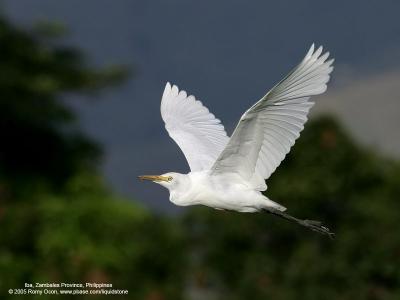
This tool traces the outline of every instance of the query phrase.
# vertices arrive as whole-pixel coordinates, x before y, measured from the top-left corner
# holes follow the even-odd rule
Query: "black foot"
[[[322,223],[318,221],[310,220],[303,220],[299,223],[302,225],[316,232],[326,235],[331,239],[333,239],[335,235],[334,233],[330,231],[330,229],[322,225]]]

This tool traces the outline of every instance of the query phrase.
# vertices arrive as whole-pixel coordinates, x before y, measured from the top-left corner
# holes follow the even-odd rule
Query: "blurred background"
[[[191,2],[180,0],[118,1],[90,0],[84,1],[2,0],[0,7],[0,299],[18,299],[17,295],[8,296],[8,288],[22,288],[25,282],[104,282],[129,291],[129,299],[163,300],[168,299],[400,299],[400,203],[398,199],[400,192],[400,102],[398,88],[400,80],[400,3],[392,0],[376,1],[251,1],[240,0]],[[290,153],[268,182],[267,196],[288,207],[290,214],[323,221],[338,234],[333,241],[268,215],[224,212],[198,207],[185,209],[174,207],[168,200],[168,192],[160,186],[137,181],[137,175],[189,170],[183,155],[164,130],[159,110],[160,99],[167,80],[197,96],[222,121],[230,135],[241,114],[301,60],[313,42],[326,48],[336,60],[334,73],[326,93],[316,98],[310,121]]]

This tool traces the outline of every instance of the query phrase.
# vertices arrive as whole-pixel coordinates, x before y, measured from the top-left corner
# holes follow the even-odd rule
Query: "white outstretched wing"
[[[325,91],[333,68],[331,65],[334,60],[325,61],[330,56],[328,52],[321,56],[322,46],[314,52],[314,43],[302,62],[260,100],[244,113],[226,147],[220,155],[212,168],[213,173],[238,173],[253,188],[261,191],[266,189],[265,181],[276,169],[294,144],[304,126],[309,110],[314,103],[309,101],[310,96],[321,94]]]
[[[196,100],[194,96],[188,96],[184,90],[180,91],[175,84],[172,88],[168,81],[163,94],[161,104],[161,114],[170,137],[178,144],[185,156],[192,171],[209,170],[225,147],[229,139],[220,120],[216,119],[200,101]]]

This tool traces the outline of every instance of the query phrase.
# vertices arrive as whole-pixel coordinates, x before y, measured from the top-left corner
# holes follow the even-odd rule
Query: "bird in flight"
[[[199,101],[176,86],[167,82],[161,101],[161,115],[170,136],[178,145],[186,158],[191,170],[188,174],[170,172],[160,175],[148,175],[138,176],[142,180],[150,180],[163,186],[169,190],[171,202],[179,206],[204,205],[221,210],[231,210],[241,212],[255,212],[264,211],[309,228],[314,231],[333,237],[333,233],[319,221],[295,218],[287,213],[285,207],[266,197],[262,192],[268,188],[264,180],[268,179],[288,153],[303,129],[310,109],[314,103],[310,101],[310,97],[325,92],[333,67],[333,59],[328,60],[329,52],[322,54],[322,45],[316,51],[313,44],[304,58],[290,73],[242,115],[231,137],[228,137],[221,122]]]

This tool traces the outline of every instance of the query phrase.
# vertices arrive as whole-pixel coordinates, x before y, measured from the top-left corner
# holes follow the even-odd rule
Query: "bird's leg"
[[[334,233],[330,231],[330,229],[322,225],[322,223],[318,221],[310,220],[304,219],[306,220],[299,219],[292,216],[291,215],[276,209],[269,207],[265,208],[263,208],[264,211],[282,218],[290,221],[295,222],[300,225],[308,228],[316,232],[326,235],[331,239],[333,239],[335,235]]]

